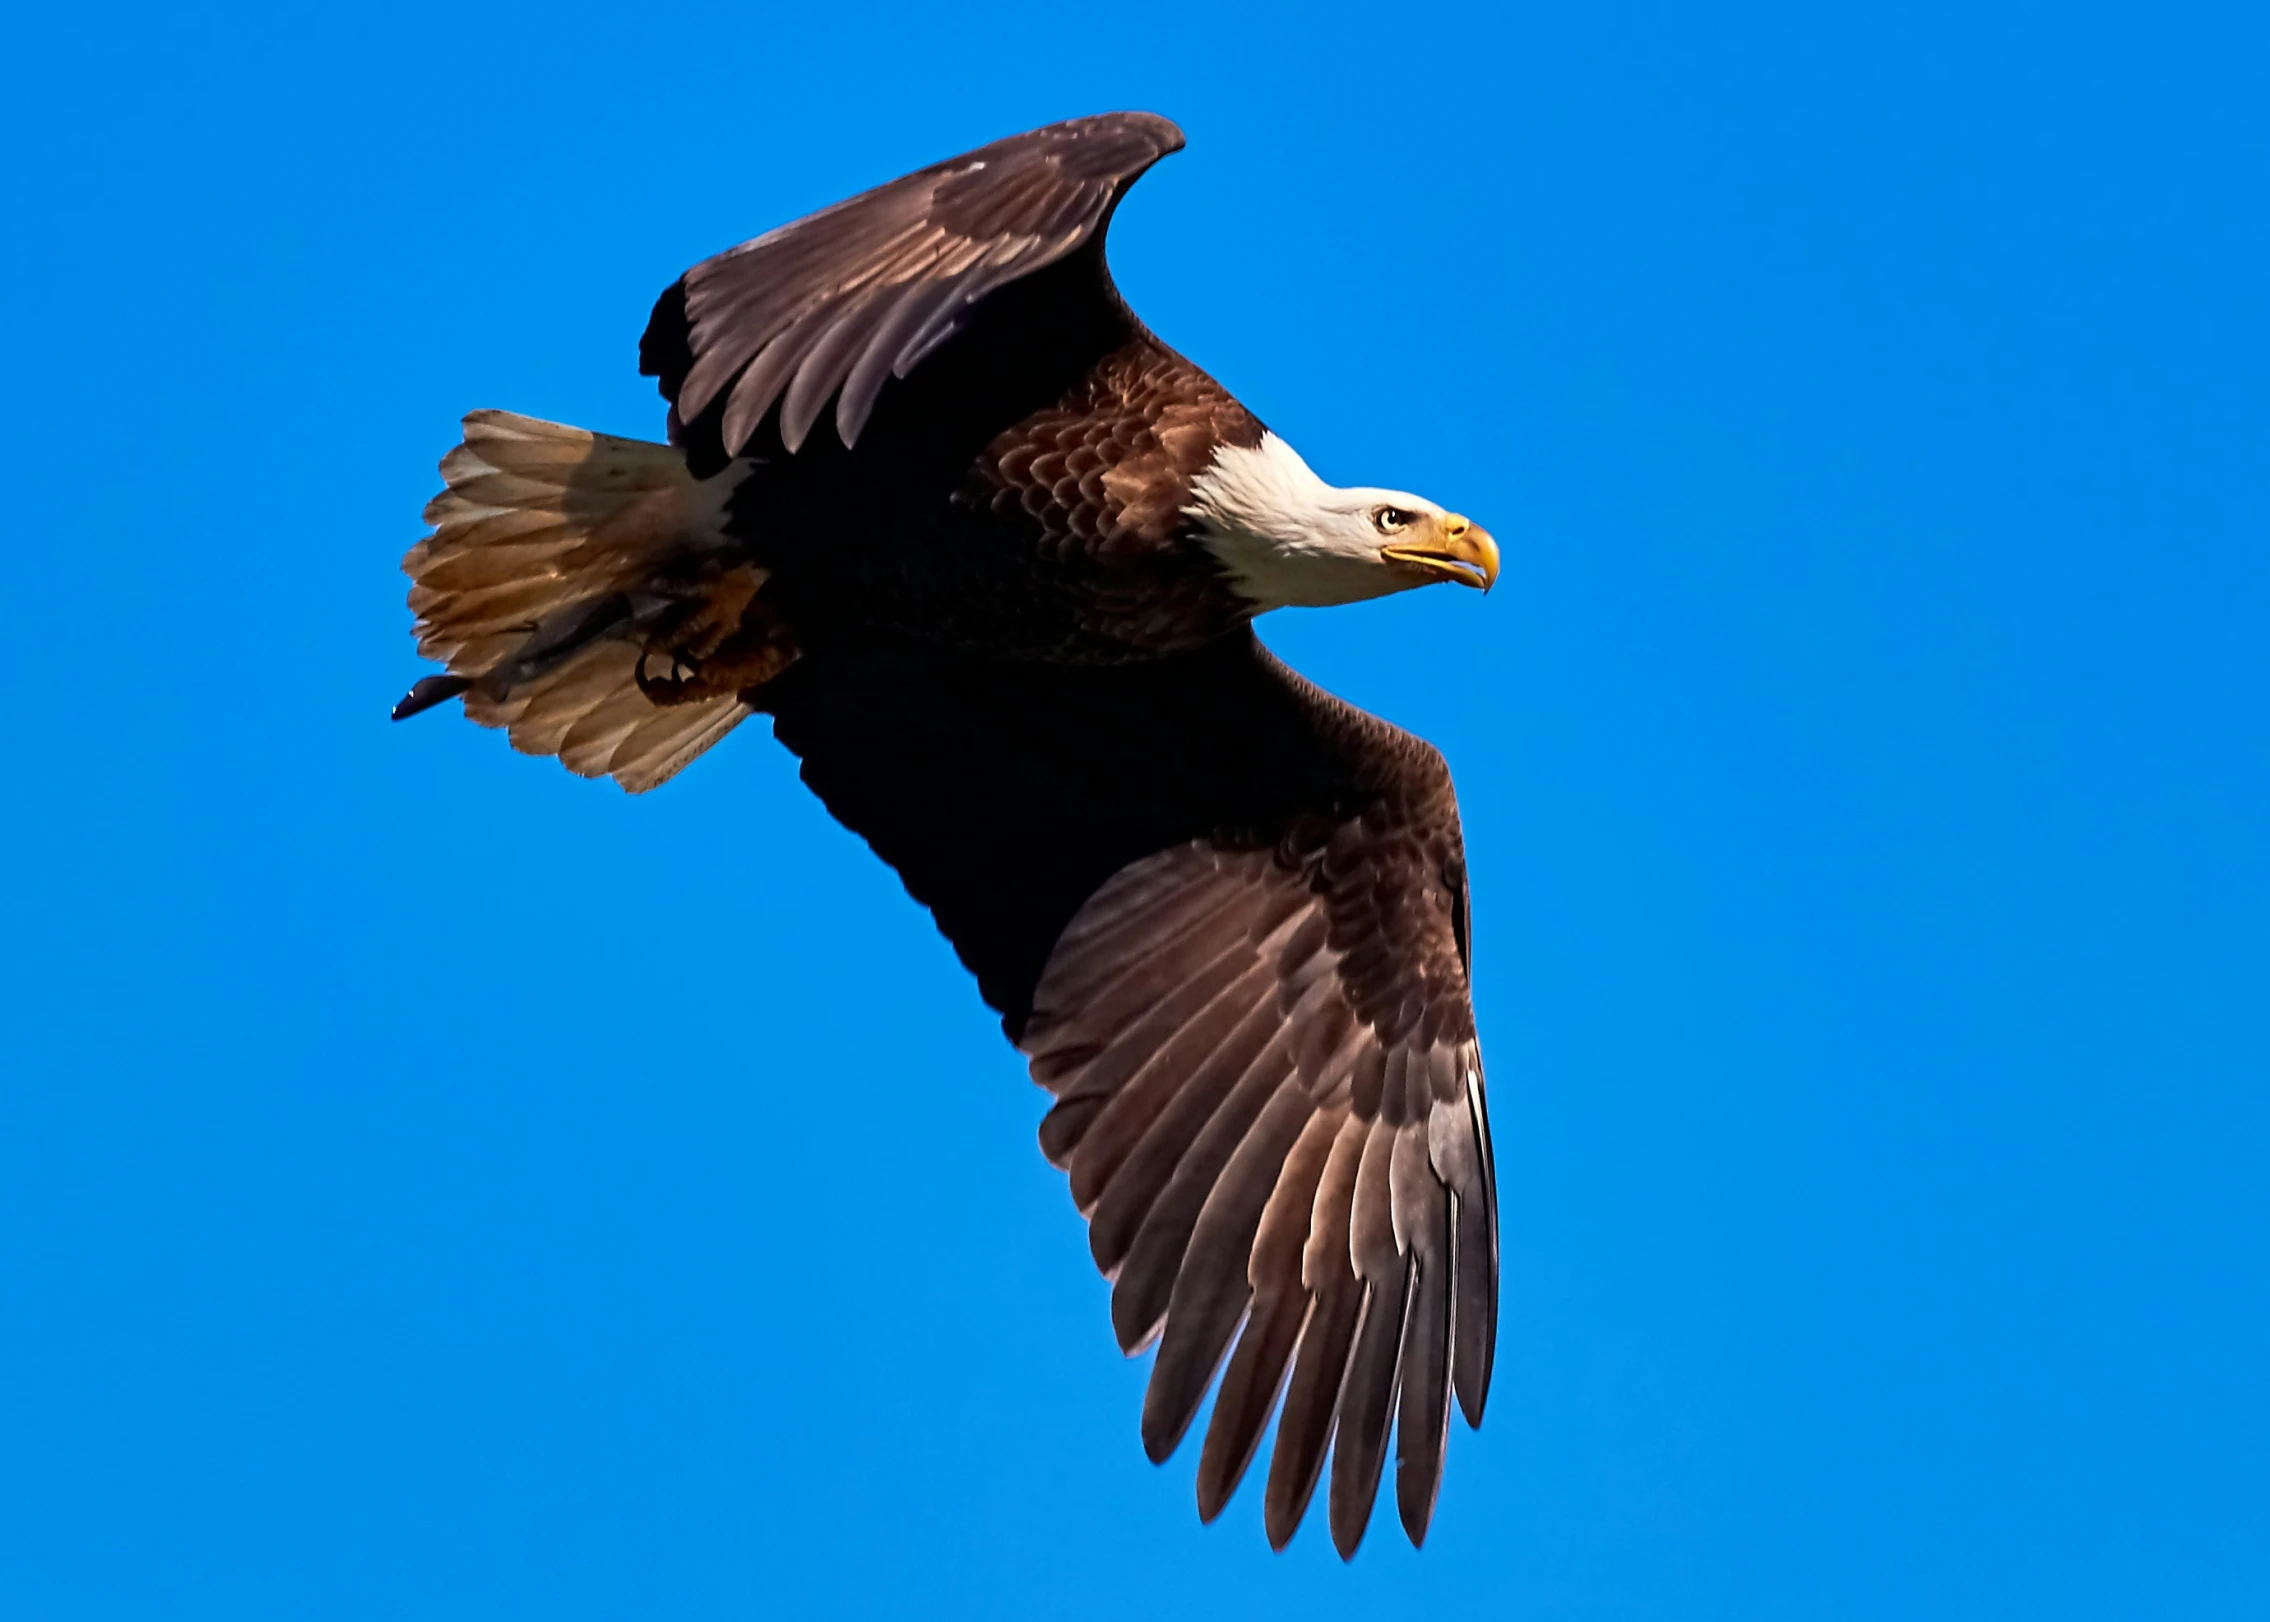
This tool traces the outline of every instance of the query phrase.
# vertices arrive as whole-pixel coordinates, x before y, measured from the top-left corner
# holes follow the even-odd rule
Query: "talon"
[[[671,705],[684,701],[687,688],[698,675],[698,670],[682,661],[674,652],[670,655],[670,674],[658,679],[648,672],[648,661],[655,656],[655,649],[642,650],[634,666],[634,678],[641,692],[652,702],[659,706]]]

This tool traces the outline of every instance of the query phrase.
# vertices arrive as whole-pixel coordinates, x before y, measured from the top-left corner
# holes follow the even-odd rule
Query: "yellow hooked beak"
[[[1499,576],[1500,552],[1489,533],[1459,514],[1448,514],[1415,528],[1410,538],[1381,548],[1382,558],[1421,570],[1433,578],[1448,580],[1487,591]]]

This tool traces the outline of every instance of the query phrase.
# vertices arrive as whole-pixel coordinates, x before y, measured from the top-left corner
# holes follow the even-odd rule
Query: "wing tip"
[[[1152,134],[1158,146],[1160,158],[1182,150],[1187,146],[1187,137],[1178,124],[1162,115],[1142,110],[1131,110],[1118,116],[1142,127]]]
[[[1352,1512],[1328,1516],[1329,1528],[1335,1551],[1344,1564],[1352,1562],[1360,1548],[1368,1531],[1371,1515],[1371,1505],[1368,1501],[1360,1518]]]
[[[1185,148],[1187,141],[1185,133],[1172,119],[1150,111],[1133,108],[1078,116],[1002,138],[996,145],[1039,138],[1077,138],[1089,135],[1115,135],[1140,134],[1155,150],[1151,162]]]
[[[1479,1366],[1464,1378],[1460,1378],[1461,1371],[1454,1368],[1452,1383],[1461,1415],[1470,1430],[1479,1430],[1482,1425],[1487,1404],[1491,1379],[1491,1360],[1486,1353],[1479,1361]]]
[[[442,674],[424,677],[417,681],[392,708],[389,717],[391,721],[399,722],[417,715],[467,691],[474,685],[472,679],[456,675]]]

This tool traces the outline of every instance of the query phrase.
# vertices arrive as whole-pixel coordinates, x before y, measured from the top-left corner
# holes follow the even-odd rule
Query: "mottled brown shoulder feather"
[[[1255,446],[1263,436],[1263,426],[1213,378],[1147,334],[1140,334],[1098,363],[1075,392],[1018,424],[981,452],[973,476],[992,513],[1005,522],[1033,521],[1042,531],[1044,554],[1061,558],[1080,553],[1104,560],[1129,552],[1154,552],[1184,527],[1194,479],[1209,466],[1221,445]]]

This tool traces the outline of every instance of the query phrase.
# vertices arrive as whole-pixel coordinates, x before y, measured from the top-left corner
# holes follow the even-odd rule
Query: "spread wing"
[[[1343,1556],[1362,1538],[1394,1432],[1398,1507],[1412,1541],[1422,1539],[1436,1502],[1452,1395],[1479,1424],[1494,1348],[1497,1264],[1494,1177],[1469,992],[1464,862],[1448,775],[1432,748],[1323,694],[1281,666],[1246,632],[1177,659],[1110,669],[984,665],[874,646],[814,654],[765,690],[778,732],[831,812],[870,843],[936,917],[1055,1103],[1040,1128],[1044,1153],[1068,1172],[1125,1350],[1159,1344],[1141,1419],[1146,1450],[1160,1460],[1175,1449],[1219,1371],[1221,1383],[1198,1469],[1199,1512],[1211,1520],[1237,1486],[1283,1393],[1264,1511],[1270,1541],[1282,1547],[1302,1519],[1330,1452],[1329,1526]]]
[[[1111,212],[1124,192],[1151,164],[1184,145],[1178,128],[1148,113],[1118,113],[1073,120],[1014,136],[911,174],[758,237],[690,269],[658,302],[641,345],[642,372],[657,376],[672,407],[673,434],[696,426],[720,458],[739,454],[776,405],[779,437],[788,452],[797,450],[832,397],[838,436],[847,448],[857,441],[889,376],[903,377],[968,322],[988,295],[1093,244],[1092,269],[1068,283],[1059,296],[1101,309],[1117,305],[1099,251]]]

